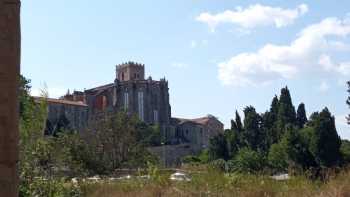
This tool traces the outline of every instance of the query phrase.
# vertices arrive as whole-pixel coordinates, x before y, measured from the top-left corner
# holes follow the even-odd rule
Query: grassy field
[[[168,179],[169,174],[165,174],[152,176],[150,180],[141,180],[133,179],[112,183],[93,183],[80,185],[85,196],[92,197],[112,197],[116,196],[129,197],[158,197],[162,196],[169,197],[196,196],[236,196],[240,197],[275,196],[295,196],[299,197],[303,196],[338,197],[343,197],[350,196],[350,171],[340,173],[329,181],[325,183],[318,181],[311,181],[303,177],[293,177],[287,181],[276,181],[267,176],[242,175],[236,174],[225,174],[214,171],[195,173],[191,174],[192,180],[189,182],[173,182]]]

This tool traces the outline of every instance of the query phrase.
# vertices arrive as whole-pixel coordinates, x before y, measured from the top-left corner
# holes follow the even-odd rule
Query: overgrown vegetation
[[[157,179],[143,180],[133,179],[112,183],[107,182],[91,184],[82,184],[83,194],[89,197],[100,197],[98,196],[111,197],[117,196],[134,197],[134,196],[143,197],[164,196],[169,197],[194,196],[216,196],[229,197],[233,196],[244,197],[248,196],[253,197],[268,196],[275,197],[290,196],[301,197],[299,196],[320,197],[348,196],[350,192],[350,175],[346,170],[331,179],[329,182],[313,181],[303,176],[295,176],[288,180],[284,181],[276,181],[265,175],[257,174],[224,173],[213,169],[201,166],[197,166],[188,169],[192,179],[190,182],[173,182],[168,179],[168,174],[160,174],[156,175]]]

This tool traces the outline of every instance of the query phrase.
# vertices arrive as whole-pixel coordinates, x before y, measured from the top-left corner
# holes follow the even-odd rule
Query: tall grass
[[[318,181],[312,181],[304,177],[293,177],[287,181],[276,181],[267,176],[234,174],[226,174],[211,170],[207,170],[209,171],[192,173],[192,182],[172,182],[168,180],[168,175],[161,175],[156,179],[153,178],[147,181],[143,180],[128,180],[120,182],[112,183],[86,184],[81,187],[85,196],[92,197],[112,197],[116,196],[131,197],[158,197],[162,196],[169,197],[198,196],[208,197],[211,196],[224,196],[253,197],[268,196],[275,197],[291,196],[299,197],[303,196],[336,197],[350,197],[350,171],[344,171],[326,183]]]

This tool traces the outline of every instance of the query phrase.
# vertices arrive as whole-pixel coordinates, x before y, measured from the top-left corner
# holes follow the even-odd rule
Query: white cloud
[[[226,85],[233,85],[238,86],[263,84],[278,79],[289,79],[294,77],[298,74],[314,71],[332,72],[346,76],[350,75],[350,61],[340,62],[334,62],[331,57],[332,52],[337,52],[332,43],[333,39],[337,39],[337,44],[346,45],[339,40],[344,39],[350,35],[350,21],[347,19],[342,20],[337,18],[326,18],[319,23],[311,25],[302,30],[297,36],[297,38],[288,45],[281,45],[267,44],[256,52],[250,53],[242,53],[235,56],[228,60],[218,64],[219,70],[219,79]]]
[[[229,23],[234,24],[240,26],[244,28],[252,28],[260,26],[268,26],[273,25],[278,28],[286,26],[292,24],[294,21],[296,19],[308,11],[308,7],[305,3],[300,5],[294,9],[285,9],[278,7],[273,7],[256,4],[243,9],[240,7],[236,7],[235,10],[227,10],[221,13],[215,14],[211,14],[207,12],[202,13],[195,19],[200,22],[206,23],[212,31],[215,31],[216,26],[223,23]]]
[[[320,92],[327,92],[330,88],[329,84],[326,82],[322,82],[319,87],[320,88],[318,88]]]

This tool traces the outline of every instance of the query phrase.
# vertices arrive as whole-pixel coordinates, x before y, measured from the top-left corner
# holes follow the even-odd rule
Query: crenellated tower
[[[120,81],[125,81],[140,80],[144,80],[145,78],[145,68],[144,64],[141,64],[133,62],[129,62],[117,65],[116,68],[116,79],[118,79]]]

